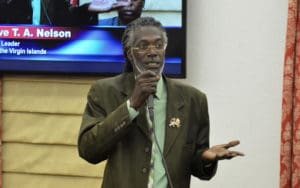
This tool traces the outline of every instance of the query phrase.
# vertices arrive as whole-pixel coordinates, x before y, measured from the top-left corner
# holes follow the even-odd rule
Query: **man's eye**
[[[157,43],[156,45],[155,43],[155,48],[158,49],[162,49],[163,45],[162,43]]]
[[[148,47],[149,46],[145,44],[141,44],[137,47],[142,50],[146,50]]]

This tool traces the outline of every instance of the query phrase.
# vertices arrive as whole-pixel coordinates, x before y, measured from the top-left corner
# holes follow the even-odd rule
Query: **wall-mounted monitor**
[[[124,66],[124,60],[121,39],[122,34],[124,30],[124,26],[108,25],[101,25],[100,20],[112,17],[119,16],[116,10],[117,15],[107,14],[97,14],[89,12],[87,8],[89,2],[86,0],[83,3],[75,4],[76,0],[51,0],[52,5],[43,0],[41,0],[39,6],[35,6],[41,11],[37,23],[33,23],[36,15],[32,14],[33,6],[33,1],[17,0],[0,1],[0,72],[5,73],[45,73],[62,74],[64,73],[73,74],[113,75],[123,72]],[[168,76],[182,78],[186,76],[186,0],[145,0],[142,16],[152,16],[161,21],[166,28],[169,39],[166,55],[165,67],[164,71]]]

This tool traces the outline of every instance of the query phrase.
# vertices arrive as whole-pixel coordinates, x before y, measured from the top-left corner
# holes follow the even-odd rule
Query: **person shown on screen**
[[[86,25],[94,24],[98,22],[97,15],[95,13],[88,11],[89,3],[85,4],[81,6],[75,6],[70,3],[70,0],[0,0],[0,23],[13,24],[21,24],[46,25],[63,26]]]
[[[145,0],[94,0],[90,3],[89,7],[89,11],[97,13],[101,13],[113,11],[117,11],[119,15],[111,18],[104,19],[101,19],[101,14],[100,16],[99,25],[115,26],[126,25],[141,16],[143,8],[144,8]]]
[[[195,88],[167,78],[162,72],[164,65],[165,51],[168,41],[166,31],[160,22],[150,17],[141,17],[127,25],[122,38],[123,49],[126,61],[125,72],[115,77],[98,80],[91,88],[87,97],[87,104],[83,116],[78,139],[78,145],[79,155],[89,162],[95,164],[107,159],[102,188],[144,188],[148,187],[159,188],[189,188],[191,174],[201,179],[208,180],[214,176],[217,168],[217,161],[225,159],[231,159],[237,156],[244,156],[241,152],[228,150],[232,147],[238,145],[240,141],[232,141],[228,143],[209,147],[209,119],[206,95]]]

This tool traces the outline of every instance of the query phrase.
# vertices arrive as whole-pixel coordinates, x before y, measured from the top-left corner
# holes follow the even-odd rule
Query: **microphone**
[[[151,95],[149,95],[147,102],[147,107],[149,112],[149,116],[152,123],[153,125],[154,123],[153,124],[154,120],[154,97],[152,93]]]
[[[147,102],[149,112],[150,120],[151,120],[154,126],[154,95],[152,94],[150,95],[149,96]],[[156,71],[157,75],[161,75],[163,70],[163,67],[161,67],[157,72]],[[140,68],[139,70],[138,66],[136,66],[138,69],[140,72]]]

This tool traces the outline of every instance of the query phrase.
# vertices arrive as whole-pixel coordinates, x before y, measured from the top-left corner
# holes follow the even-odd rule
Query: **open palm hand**
[[[224,144],[213,146],[205,151],[203,152],[202,157],[204,160],[209,161],[213,161],[227,159],[231,159],[238,156],[243,156],[245,155],[241,152],[237,151],[232,151],[228,149],[230,148],[239,145],[240,141],[239,141],[235,140],[237,141],[232,141],[226,144]]]
[[[127,0],[118,1],[112,0],[93,0],[90,4],[88,10],[89,8],[89,11],[101,13],[102,12],[108,12],[117,9],[121,7],[127,6],[131,3]]]

